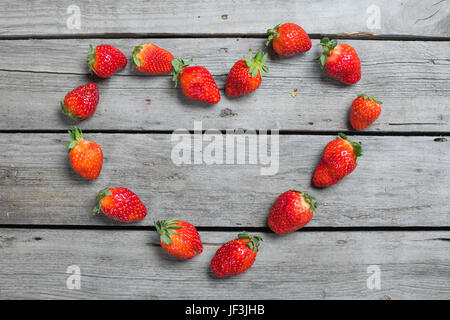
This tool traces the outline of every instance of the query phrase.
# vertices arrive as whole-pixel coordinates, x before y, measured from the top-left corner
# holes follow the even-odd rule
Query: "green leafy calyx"
[[[61,100],[61,110],[63,113],[64,114],[68,116],[74,120],[79,122],[80,121],[84,120],[85,118],[79,115],[75,115],[74,113],[74,109],[73,109],[69,111],[66,105]]]
[[[349,142],[353,148],[353,151],[356,157],[356,161],[357,159],[357,158],[363,155],[362,144],[361,142],[356,142],[348,139],[347,135],[346,135],[343,133],[339,133],[338,136],[343,139]]]
[[[68,131],[70,139],[72,140],[68,142],[67,141],[66,146],[69,150],[69,152],[73,149],[80,140],[84,139],[81,129],[75,126],[72,126],[72,130],[70,130]]]
[[[248,232],[243,232],[239,234],[238,233],[238,238],[241,239],[248,239],[250,240],[246,243],[249,248],[252,249],[253,249],[253,253],[257,251],[261,241],[263,241],[263,237],[259,236],[249,236]]]
[[[102,205],[101,206],[101,201],[104,197],[112,195],[111,191],[109,190],[112,188],[108,187],[106,188],[101,190],[96,197],[97,203],[96,207],[93,210],[94,214],[96,214],[100,213]]]
[[[377,99],[373,96],[368,95],[364,94],[360,94],[356,96],[361,97],[363,97],[363,99],[368,99],[373,101],[379,104],[383,104],[381,103],[383,102]]]
[[[296,189],[291,190],[297,192],[298,192],[301,197],[310,205],[310,210],[314,212],[316,211],[318,204],[315,197],[308,194],[304,192],[300,191]]]
[[[259,74],[258,73],[262,76],[263,72],[269,72],[269,71],[268,67],[264,65],[264,64],[267,59],[268,55],[266,52],[264,55],[260,49],[257,54],[254,56],[252,55],[252,51],[253,50],[249,49],[249,59],[245,59],[244,61],[247,66],[249,68],[248,72],[253,76],[251,77],[255,77]]]
[[[185,67],[191,64],[192,63],[192,59],[186,62],[184,60],[180,59],[173,59],[171,63],[173,67],[173,71],[171,73],[173,77],[172,78],[172,79],[175,83],[175,87],[176,87],[178,83],[178,79],[179,75],[181,75]]]
[[[154,223],[156,228],[156,230],[161,236],[163,241],[168,245],[172,244],[171,236],[177,233],[178,232],[174,231],[183,227],[175,225],[179,222],[179,219],[172,219],[168,220],[163,220],[157,221]]]
[[[90,71],[93,73],[95,72],[95,68],[94,67],[96,54],[95,52],[95,48],[91,45],[90,44],[89,49],[88,57],[87,59]]]
[[[266,46],[268,46],[273,39],[279,37],[280,35],[280,33],[278,31],[280,24],[279,24],[274,27],[275,28],[269,29],[267,31],[267,35],[268,37],[265,43]]]
[[[137,57],[138,53],[139,54],[143,47],[143,44],[140,45],[135,47],[132,55],[132,59],[135,66],[140,67],[141,62],[140,61]]]
[[[337,41],[335,40],[331,40],[327,37],[326,37],[322,39],[318,45],[321,46],[322,46],[323,51],[321,55],[313,60],[319,60],[322,69],[324,68],[327,60],[327,58],[331,51],[336,47],[337,43]]]

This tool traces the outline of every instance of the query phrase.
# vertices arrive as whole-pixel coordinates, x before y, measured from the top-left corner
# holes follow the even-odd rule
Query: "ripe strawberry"
[[[210,266],[215,275],[219,277],[234,276],[242,273],[251,267],[255,260],[260,242],[264,239],[259,236],[249,236],[247,232],[239,234],[237,239],[227,242],[219,248],[211,262]]]
[[[125,55],[119,50],[113,46],[104,44],[98,46],[94,49],[92,45],[90,45],[88,57],[88,63],[90,70],[98,76],[103,78],[107,78],[112,76],[117,70],[122,69],[127,65],[127,59]]]
[[[147,210],[146,208],[136,194],[126,188],[120,187],[115,188],[106,188],[100,191],[97,196],[97,205],[93,210],[96,215],[101,211],[108,217],[114,220],[128,223],[144,219],[147,214]]]
[[[363,94],[360,94],[353,102],[351,106],[350,117],[350,121],[353,128],[357,130],[361,130],[367,127],[373,123],[379,116],[381,112],[381,106],[382,102],[376,99],[375,97]]]
[[[237,61],[231,69],[227,78],[226,83],[225,90],[228,95],[232,97],[237,97],[255,91],[260,85],[262,80],[261,76],[263,72],[268,72],[268,68],[264,64],[267,58],[267,53],[263,55],[260,50],[253,58],[251,48],[249,52],[250,59],[244,59]]]
[[[97,85],[94,83],[88,83],[88,84],[80,86],[73,90],[68,93],[65,97],[64,102],[61,102],[61,109],[64,114],[68,116],[77,121],[85,120],[86,119],[93,115],[99,102],[99,91]]]
[[[290,56],[301,53],[306,52],[310,50],[312,45],[311,41],[308,35],[305,30],[296,24],[292,23],[284,23],[286,24],[278,25],[271,29],[267,30],[268,39],[266,41],[266,46],[268,46],[271,40],[273,40],[272,44],[274,51],[281,55],[286,56]]]
[[[337,44],[336,40],[329,41],[331,40],[328,38],[323,38],[320,43],[323,49],[323,54],[315,59],[320,61],[322,69],[325,67],[329,75],[346,84],[353,84],[357,82],[361,79],[361,65],[360,60],[354,48],[346,44]]]
[[[134,64],[137,69],[143,72],[154,74],[163,73],[169,73],[172,69],[172,65],[171,63],[174,58],[171,53],[153,44],[147,43],[135,47],[132,58]]]
[[[84,139],[82,132],[78,127],[72,126],[73,130],[69,131],[69,135],[72,140],[65,145],[69,148],[69,157],[70,163],[73,169],[84,178],[92,180],[96,179],[99,175],[101,171],[103,162],[103,153],[101,147],[97,143],[90,141]]]
[[[192,60],[185,62],[180,59],[175,59],[171,62],[174,69],[172,73],[176,87],[179,79],[183,93],[189,98],[195,100],[199,100],[210,104],[214,104],[220,102],[220,93],[218,87],[209,71],[205,68],[200,66],[194,66],[188,67]]]
[[[184,259],[191,259],[198,254],[202,253],[203,247],[199,234],[196,229],[192,224],[176,219],[170,219],[172,220],[158,221],[154,223],[157,231],[160,235],[161,245],[164,250],[168,252],[168,254],[174,257]]]
[[[283,234],[295,231],[305,226],[312,218],[317,207],[317,203],[314,197],[302,192],[295,190],[289,190],[279,196],[271,208],[268,224],[271,230],[279,234]]]
[[[340,132],[338,138],[328,143],[324,150],[322,157],[314,172],[313,181],[314,185],[318,187],[326,187],[335,184],[341,180],[355,169],[357,165],[357,158],[362,155],[362,148],[361,143],[348,140],[346,135]]]

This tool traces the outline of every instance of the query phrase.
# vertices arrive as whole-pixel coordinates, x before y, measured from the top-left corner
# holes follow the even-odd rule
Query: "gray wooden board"
[[[357,48],[362,60],[363,78],[356,86],[345,86],[327,76],[312,59],[319,54],[320,49],[316,46],[307,54],[289,58],[273,57],[267,61],[271,72],[265,76],[260,89],[250,95],[236,99],[230,99],[223,94],[220,104],[212,106],[190,100],[184,97],[179,88],[174,88],[169,75],[155,76],[142,74],[129,63],[126,69],[108,80],[97,81],[100,88],[100,103],[94,116],[80,125],[84,128],[102,130],[173,130],[179,128],[192,129],[194,119],[203,121],[204,128],[224,129],[241,127],[254,129],[277,128],[282,130],[323,131],[349,130],[348,115],[350,104],[358,93],[372,94],[384,102],[381,117],[365,131],[392,132],[419,131],[450,132],[450,120],[448,110],[450,106],[450,42],[416,41],[370,41],[354,40],[347,42]],[[86,57],[89,43],[98,44],[105,42],[116,45],[129,56],[134,46],[144,41],[151,41],[170,50],[178,57],[193,57],[197,64],[206,66],[214,75],[219,87],[223,88],[227,73],[236,60],[246,57],[248,48],[257,49],[263,45],[263,39],[189,39],[45,40],[0,41],[0,94],[1,98],[0,118],[0,130],[33,130],[66,129],[73,123],[61,115],[59,103],[68,91],[89,81]],[[295,98],[291,94],[296,88],[298,92]]]
[[[450,299],[450,287],[449,232],[298,232],[284,236],[266,234],[253,267],[241,276],[223,279],[217,279],[209,269],[209,263],[219,245],[236,237],[236,233],[222,232],[200,232],[205,252],[189,261],[179,261],[168,256],[160,247],[157,232],[149,231],[63,230],[36,230],[2,229],[0,237],[0,251],[2,259],[2,271],[0,275],[0,299],[231,299]],[[65,282],[71,274],[66,273],[68,266],[79,266],[81,274],[81,290],[69,290]],[[381,289],[368,289],[367,280],[378,267]]]
[[[180,2],[176,0],[160,1],[137,0],[130,4],[119,0],[109,1],[94,1],[80,0],[75,3],[68,0],[55,2],[50,0],[36,1],[16,1],[9,0],[0,2],[0,35],[5,37],[18,36],[28,36],[114,34],[245,34],[251,33],[263,34],[267,29],[284,22],[295,22],[300,24],[310,33],[318,34],[325,33],[348,35],[387,35],[448,37],[450,33],[449,26],[450,18],[449,13],[450,5],[448,1],[406,1],[372,0],[339,2],[306,0],[299,1],[283,0],[274,2],[267,0],[237,2],[232,0],[221,1],[193,0]],[[80,24],[75,17],[79,11]]]
[[[337,185],[324,189],[311,188],[311,176],[324,147],[335,136],[280,135],[279,168],[277,175],[261,176],[260,165],[208,165],[204,164],[176,166],[171,159],[171,151],[176,142],[171,143],[171,134],[86,134],[86,138],[98,142],[103,148],[105,159],[103,170],[99,178],[92,182],[84,180],[70,168],[67,152],[64,145],[68,138],[66,134],[1,134],[0,142],[0,224],[106,225],[115,224],[108,218],[91,214],[97,192],[107,186],[125,186],[136,192],[149,208],[149,216],[141,222],[133,225],[152,225],[155,219],[182,218],[198,226],[247,226],[264,227],[272,203],[281,192],[294,188],[305,190],[318,198],[319,208],[309,226],[321,227],[368,226],[450,226],[448,201],[450,157],[449,141],[445,138],[431,137],[373,136],[355,137],[363,142],[364,152],[355,171]],[[210,143],[205,141],[204,148]]]

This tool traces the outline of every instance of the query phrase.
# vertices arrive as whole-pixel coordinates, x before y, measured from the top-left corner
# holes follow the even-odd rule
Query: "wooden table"
[[[91,1],[7,1],[0,2],[0,262],[0,299],[99,299],[203,299],[207,298],[308,299],[362,299],[450,299],[450,190],[450,1],[346,1],[339,5],[333,1],[220,1],[194,0],[184,3],[176,0],[123,2],[118,0],[102,3]],[[307,54],[286,59],[272,54],[267,63],[270,69],[258,92],[235,100],[223,95],[219,105],[209,106],[186,100],[167,76],[142,75],[129,63],[125,70],[109,79],[97,81],[102,98],[94,117],[80,124],[87,138],[102,145],[105,156],[103,171],[97,181],[87,182],[70,169],[65,145],[72,122],[61,114],[58,104],[68,91],[90,80],[86,59],[89,44],[111,43],[130,56],[135,45],[149,41],[171,51],[176,57],[193,58],[196,64],[208,67],[221,89],[233,62],[247,56],[248,48],[262,49],[265,30],[281,22],[297,22],[309,32],[315,46]],[[279,129],[279,173],[263,176],[256,165],[175,165],[171,159],[173,130],[181,128],[193,130],[195,121],[201,121],[203,129]],[[336,186],[321,190],[312,188],[310,180],[323,148],[340,131],[364,144],[364,153],[355,172]],[[297,187],[318,197],[319,209],[310,224],[302,230],[286,236],[275,236],[265,224],[272,203],[281,192]],[[242,276],[217,280],[209,270],[209,262],[218,247],[244,229],[265,237],[254,267]],[[362,61],[363,79],[355,86],[345,86],[327,76],[313,59],[321,50],[315,45],[325,34],[355,47]],[[105,186],[125,186],[136,192],[149,208],[149,216],[140,223],[125,225],[91,214],[97,192]],[[199,227],[205,252],[191,261],[177,261],[167,256],[160,247],[153,220],[179,217]],[[348,125],[348,109],[356,94],[365,92],[384,101],[381,117],[369,128],[355,133]],[[81,289],[66,285],[74,266],[81,271]],[[370,281],[380,276],[379,287]],[[75,17],[80,10],[79,30]]]

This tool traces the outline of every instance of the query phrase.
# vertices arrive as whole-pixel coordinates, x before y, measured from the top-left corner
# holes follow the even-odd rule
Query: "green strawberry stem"
[[[137,53],[138,55],[139,53],[142,49],[143,45],[142,44],[140,45],[135,47],[132,55],[132,59],[134,64],[138,67],[140,67],[141,62],[140,61],[137,57]]]
[[[268,37],[265,43],[265,46],[268,46],[273,39],[279,37],[280,37],[280,33],[278,31],[280,24],[279,24],[274,27],[275,28],[269,29],[267,31],[267,35]]]
[[[171,219],[169,220],[163,220],[157,221],[154,223],[156,228],[156,231],[161,235],[164,242],[168,245],[172,244],[171,235],[177,234],[176,233],[175,229],[179,229],[183,227],[175,225],[179,222],[179,219]]]
[[[318,45],[322,46],[323,51],[321,55],[313,60],[319,60],[320,62],[321,68],[323,69],[326,63],[327,58],[331,51],[336,47],[337,43],[337,41],[335,40],[331,40],[327,37],[326,37],[322,39]]]
[[[249,68],[249,73],[254,77],[258,75],[258,73],[262,76],[263,72],[269,72],[269,71],[268,67],[264,65],[265,61],[267,60],[268,54],[266,53],[263,55],[261,50],[257,51],[259,52],[254,56],[252,56],[252,51],[253,50],[249,49],[249,55],[250,59],[245,59],[245,63]]]
[[[100,213],[102,205],[101,206],[101,201],[103,198],[112,194],[110,190],[112,188],[108,187],[103,189],[98,193],[98,194],[96,198],[97,204],[93,210],[93,213],[96,214]]]
[[[95,48],[91,45],[89,45],[88,61],[89,68],[92,74],[95,70],[93,66],[95,63],[95,56],[96,58]]]
[[[317,208],[318,204],[315,197],[308,194],[304,192],[300,191],[296,189],[292,189],[291,191],[294,191],[299,193],[303,198],[310,206],[310,210],[314,212]]]
[[[379,104],[382,104],[382,101],[379,100],[373,96],[368,95],[364,94],[360,94],[356,96],[360,97],[364,97],[362,98],[367,99],[374,101]]]
[[[80,140],[84,139],[81,129],[75,126],[71,126],[73,130],[69,130],[68,132],[71,139],[72,140],[66,143],[66,147],[69,148],[69,152],[73,149]]]
[[[339,133],[338,136],[343,139],[344,139],[350,143],[353,148],[353,151],[356,157],[356,161],[357,159],[357,158],[363,155],[362,144],[361,142],[356,142],[348,139],[347,135],[346,135],[343,133]]]
[[[173,59],[171,63],[173,67],[172,76],[173,76],[172,79],[175,83],[175,87],[177,87],[179,74],[180,75],[181,75],[185,67],[191,64],[192,63],[192,59],[186,62],[184,60],[180,59]]]
[[[249,236],[248,232],[245,232],[245,231],[239,234],[238,233],[238,238],[241,239],[247,239],[251,240],[246,243],[249,248],[254,250],[252,251],[255,252],[258,248],[260,244],[261,241],[263,241],[263,237],[259,236]]]

